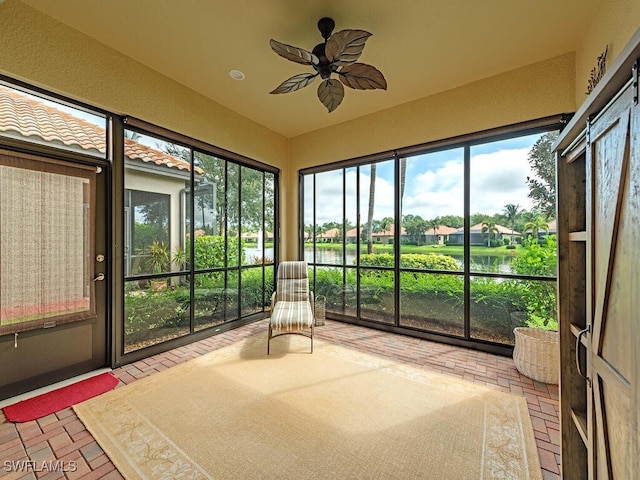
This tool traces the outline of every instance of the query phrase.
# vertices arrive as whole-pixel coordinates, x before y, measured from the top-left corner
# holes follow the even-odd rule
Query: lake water
[[[475,271],[505,273],[509,274],[514,273],[511,267],[511,263],[515,256],[500,256],[473,255],[471,259],[471,271]],[[316,247],[315,263],[324,264],[343,265],[343,251],[336,249],[325,249]],[[262,249],[252,248],[245,248],[245,257],[247,264],[254,264],[254,257],[262,257]],[[345,265],[353,265],[356,258],[356,251],[347,249]],[[304,258],[310,264],[314,263],[313,247],[305,247]],[[274,247],[265,248],[265,258],[274,259]],[[458,263],[461,271],[463,268],[463,255],[450,255]]]
[[[502,256],[474,255],[471,258],[471,271],[481,271],[486,272],[488,271],[500,273],[514,273],[511,267],[511,262],[516,257],[508,255]],[[330,264],[343,265],[343,250],[316,248],[315,262],[321,264]],[[352,250],[346,250],[346,265],[353,265],[356,258],[356,252]],[[313,247],[306,247],[304,254],[305,260],[309,263],[314,263]],[[456,260],[462,271],[463,268],[463,255],[448,255]]]

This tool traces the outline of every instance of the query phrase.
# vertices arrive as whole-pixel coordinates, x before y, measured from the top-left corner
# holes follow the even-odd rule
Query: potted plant
[[[168,247],[165,242],[154,241],[149,251],[149,253],[145,263],[147,268],[154,274],[160,274],[168,271],[170,266],[170,260]],[[167,285],[166,279],[152,279],[151,284],[152,290],[156,291],[163,290]]]
[[[172,256],[172,262],[179,270],[183,270],[186,264],[187,259],[185,250],[180,245],[174,249]]]

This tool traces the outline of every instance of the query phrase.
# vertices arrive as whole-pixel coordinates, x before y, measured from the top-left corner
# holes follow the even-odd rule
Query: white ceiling
[[[580,43],[598,0],[239,0],[21,0],[41,11],[231,109],[287,137],[291,137],[385,109],[496,74],[573,51]],[[319,80],[300,91],[281,95],[269,95],[270,91],[287,78],[298,73],[313,72],[311,68],[285,60],[274,53],[269,46],[270,38],[309,50],[322,41],[316,22],[324,16],[332,17],[336,24],[335,32],[344,29],[363,29],[372,33],[359,61],[377,67],[386,77],[388,90],[363,91],[346,88],[343,103],[330,114],[316,97]],[[242,82],[231,79],[228,72],[236,68],[247,75]]]

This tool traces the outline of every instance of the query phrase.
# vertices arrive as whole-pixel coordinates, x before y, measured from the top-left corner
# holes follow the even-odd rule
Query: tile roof
[[[510,229],[499,224],[495,224],[495,227],[498,233],[511,235],[512,234],[516,235],[520,235],[519,232]],[[470,227],[470,233],[482,233],[483,221]],[[458,229],[451,234],[464,234],[464,226],[463,228]]]
[[[385,229],[387,230],[381,230],[373,232],[372,235],[379,236],[394,236],[395,232],[395,226],[396,225],[392,224]],[[405,227],[401,227],[401,235],[405,235],[406,233],[406,229]]]
[[[457,229],[452,227],[450,227],[443,225],[441,225],[436,227],[435,232],[436,235],[448,235],[457,231]],[[424,233],[428,235],[433,235],[434,233],[434,229],[432,228],[428,228]]]
[[[39,140],[52,143],[57,143],[94,153],[106,153],[106,133],[104,128],[48,105],[0,84],[0,132],[16,135],[23,138]],[[125,155],[130,159],[181,170],[189,171],[189,163],[165,153],[132,140],[125,138]],[[203,173],[201,169],[196,167],[197,173]]]

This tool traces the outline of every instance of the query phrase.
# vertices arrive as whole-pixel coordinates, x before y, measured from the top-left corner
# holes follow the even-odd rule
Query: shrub
[[[524,296],[529,319],[527,323],[529,326],[551,330],[558,330],[555,282],[535,281],[523,282],[527,288],[525,289]],[[513,260],[512,265],[517,273],[527,275],[555,276],[557,271],[557,253],[555,236],[551,234],[543,245],[535,238],[525,240],[523,250],[519,256]]]
[[[544,244],[539,243],[537,239],[527,239],[524,244],[519,256],[512,261],[512,266],[517,274],[530,275],[556,276],[557,270],[557,251],[556,247],[555,236],[551,235]]]
[[[406,268],[441,270],[458,270],[458,265],[453,257],[445,255],[432,253],[426,254],[401,254],[400,259],[401,267]],[[382,254],[365,254],[361,255],[360,260],[361,265],[384,267],[394,267],[394,257],[392,254],[384,253]]]
[[[225,236],[203,235],[195,238],[195,250],[194,261],[196,269],[206,269],[225,266]],[[212,272],[204,274],[197,274],[195,277],[195,284],[196,288],[218,288],[223,286],[224,282],[224,272]],[[239,265],[238,248],[238,238],[229,237],[227,241],[227,265],[234,266]],[[244,264],[244,247],[240,253]],[[189,258],[189,251],[187,251],[186,257]]]
[[[273,277],[273,267],[265,267],[265,271],[264,290],[263,283],[262,268],[250,268],[242,271],[241,284],[241,305],[245,308],[260,307],[264,305],[269,305],[271,301],[271,297],[274,290]],[[263,299],[264,292],[264,301]]]
[[[138,342],[150,338],[154,338],[158,329],[180,327],[187,328],[189,324],[189,317],[185,315],[187,304],[184,299],[185,290],[188,298],[188,289],[176,289],[175,291],[167,289],[160,292],[147,291],[142,295],[135,292],[125,295],[125,343],[129,344]]]
[[[502,240],[503,243],[506,247],[506,245],[510,245],[511,241],[510,238],[506,237],[505,236]]]
[[[225,257],[227,260],[227,265],[239,265],[238,250],[238,237],[229,237],[227,240],[227,250],[225,255],[225,236],[203,235],[195,238],[195,253],[194,257],[196,269],[205,269],[225,266]],[[243,262],[244,260],[244,247],[241,252]],[[189,252],[186,253],[188,258]]]

